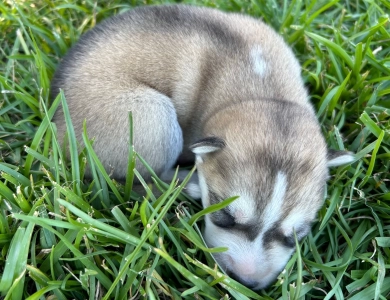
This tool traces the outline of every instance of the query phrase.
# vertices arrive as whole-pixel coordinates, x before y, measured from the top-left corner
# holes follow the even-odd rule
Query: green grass
[[[72,156],[66,165],[57,163],[64,155],[55,138],[56,127],[50,121],[57,106],[65,103],[61,95],[51,104],[48,99],[50,79],[59,60],[80,35],[108,16],[125,11],[136,5],[166,3],[170,1],[63,1],[8,1],[0,3],[0,232],[0,299],[127,299],[131,298],[170,299],[249,299],[387,299],[390,291],[390,117],[390,24],[389,17],[390,5],[387,0],[369,1],[295,1],[257,0],[182,1],[234,11],[238,11],[262,18],[279,31],[293,48],[303,66],[303,74],[328,143],[333,149],[347,149],[356,153],[356,163],[332,170],[325,202],[311,233],[302,243],[275,284],[257,294],[226,277],[215,268],[210,252],[224,249],[206,249],[200,234],[202,214],[200,204],[180,193],[184,185],[166,184],[155,178],[154,184],[144,185],[147,197],[141,197],[131,190],[132,179],[138,173],[130,171],[125,186],[111,179],[101,166],[85,133],[85,151],[78,154],[70,125],[68,129]],[[93,167],[94,181],[83,181],[86,163]],[[130,151],[129,170],[133,169],[136,152]]]

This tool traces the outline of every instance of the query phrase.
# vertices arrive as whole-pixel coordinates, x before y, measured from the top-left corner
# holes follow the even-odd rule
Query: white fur
[[[264,215],[264,223],[267,228],[271,227],[273,222],[279,218],[284,198],[287,188],[287,182],[286,175],[279,171],[275,180],[274,188],[272,196],[269,203],[266,208]],[[249,196],[244,192],[233,193],[233,195],[240,195],[241,196],[229,206],[229,211],[235,218],[236,223],[244,224],[253,219],[254,215],[256,211],[255,199]]]
[[[208,202],[208,190],[206,181],[201,171],[198,168],[198,178],[200,194],[201,194],[202,204],[205,209],[207,207],[211,204],[209,203]]]
[[[265,60],[263,57],[263,55],[261,47],[259,45],[255,45],[251,50],[250,55],[252,63],[253,69],[253,71],[257,74],[262,77],[265,75],[267,69],[267,65]]]
[[[201,199],[202,195],[202,192],[199,184],[193,182],[189,182],[191,183],[188,183],[185,189],[186,193],[195,199]]]
[[[271,283],[282,270],[286,264],[294,250],[282,246],[276,243],[269,249],[265,249],[262,242],[264,233],[263,232],[253,241],[249,241],[245,236],[236,234],[230,231],[218,227],[213,224],[210,219],[206,215],[206,230],[204,234],[206,240],[211,247],[215,245],[221,245],[229,247],[227,252],[215,254],[222,269],[239,275],[241,281],[245,283],[256,283],[253,289],[260,289],[265,287]]]
[[[275,221],[279,219],[288,185],[287,178],[283,172],[278,172],[274,184],[273,192],[262,215],[262,219],[265,223],[256,239],[252,241],[248,240],[245,234],[238,234],[233,231],[226,230],[215,225],[211,221],[207,214],[205,219],[206,223],[204,236],[210,247],[222,245],[228,247],[228,251],[215,255],[223,270],[239,275],[241,281],[247,283],[256,284],[255,289],[260,289],[270,284],[284,267],[294,250],[286,247],[276,242],[270,248],[264,248],[263,241],[264,233],[272,227]],[[253,219],[255,210],[255,201],[256,200],[244,195],[229,205],[229,210],[234,214],[236,223],[243,223],[247,220]],[[291,226],[286,231],[292,231],[295,226],[297,221],[299,227],[305,216],[301,215],[296,218],[288,218],[283,227]],[[202,190],[208,190],[204,182],[203,186]]]
[[[190,181],[187,185],[185,189],[187,193],[188,194],[195,199],[204,199],[208,194],[207,186],[204,177],[200,172],[198,169],[193,175],[193,176]],[[196,155],[196,164],[199,165],[203,163],[203,159],[200,154]],[[204,202],[203,205],[205,205]]]
[[[196,147],[192,149],[192,152],[198,155],[210,153],[222,149],[219,147],[208,145],[206,146],[202,146]]]
[[[354,161],[355,159],[353,155],[349,154],[345,154],[337,157],[333,159],[328,161],[327,164],[328,167],[333,167],[342,165],[350,163]]]
[[[253,217],[256,209],[255,204],[255,203],[251,197],[245,195],[245,193],[232,193],[235,195],[240,195],[240,197],[233,202],[233,203],[229,205],[228,209],[231,214],[235,218],[235,222],[240,224],[244,224],[251,220]]]
[[[307,211],[310,209],[302,210],[299,208],[292,210],[287,217],[287,218],[282,221],[281,228],[284,234],[284,235],[289,236],[293,234],[295,228],[298,238],[300,238],[304,237],[307,234],[310,229],[310,227],[306,224],[308,224],[308,220],[311,220],[313,212],[311,211]]]
[[[196,155],[196,161],[195,159],[196,163],[196,164],[200,164],[203,163],[203,157],[202,159],[201,155]]]
[[[270,200],[263,214],[263,223],[266,231],[272,226],[275,221],[279,219],[282,209],[281,209],[283,204],[285,195],[287,188],[287,179],[285,174],[279,171],[275,180],[274,189]]]

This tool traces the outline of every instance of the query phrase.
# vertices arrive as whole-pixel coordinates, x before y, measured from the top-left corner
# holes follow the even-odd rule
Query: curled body
[[[204,207],[236,195],[240,197],[225,209],[205,217],[205,239],[209,247],[226,246],[228,251],[215,255],[217,262],[229,275],[253,289],[261,289],[272,283],[284,267],[294,250],[294,229],[300,239],[307,235],[321,205],[329,167],[351,162],[353,158],[349,153],[328,151],[301,77],[299,64],[291,50],[277,33],[261,21],[239,14],[229,14],[212,9],[178,5],[137,8],[106,20],[82,36],[60,63],[52,82],[52,97],[56,97],[60,88],[64,90],[77,138],[81,143],[82,123],[86,119],[89,137],[95,138],[94,148],[106,169],[117,179],[125,178],[129,141],[128,112],[132,110],[134,121],[134,147],[160,176],[166,176],[177,162],[183,163],[196,162],[199,180],[189,187],[190,194],[201,199]],[[55,116],[60,141],[64,136],[67,128],[60,109]],[[151,175],[138,163],[139,172],[146,178]]]

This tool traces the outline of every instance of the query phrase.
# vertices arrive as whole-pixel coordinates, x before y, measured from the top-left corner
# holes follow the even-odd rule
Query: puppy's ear
[[[333,167],[351,163],[355,160],[354,154],[352,152],[329,149],[328,148],[327,159],[327,166],[329,167]]]
[[[202,156],[206,154],[218,151],[224,148],[226,145],[224,140],[218,137],[206,137],[196,142],[189,147],[192,152],[197,155]]]

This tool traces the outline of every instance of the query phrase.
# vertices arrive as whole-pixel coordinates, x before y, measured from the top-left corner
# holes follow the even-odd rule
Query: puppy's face
[[[213,137],[205,138],[192,146],[192,151],[196,154],[196,158],[202,202],[204,207],[220,202],[229,197],[239,196],[239,198],[222,210],[206,215],[204,237],[209,247],[228,247],[227,251],[213,255],[215,259],[228,275],[252,289],[260,289],[270,285],[284,268],[295,249],[294,230],[299,241],[308,234],[318,211],[323,203],[324,189],[328,172],[327,165],[328,161],[326,147],[319,130],[314,130],[315,134],[301,139],[302,145],[293,138],[279,139],[275,137],[272,141],[273,148],[268,143],[266,147],[256,142],[256,137],[251,141],[246,140],[245,133],[232,139],[228,133],[223,138]],[[335,152],[331,163],[338,159],[340,164],[352,160],[350,155],[342,152],[337,156]]]
[[[232,170],[222,167],[223,162],[228,160],[230,155],[228,149],[223,149],[219,151],[197,159],[197,163],[202,202],[205,208],[232,196],[240,196],[233,203],[221,210],[206,216],[204,237],[209,247],[228,247],[228,251],[216,254],[215,258],[220,265],[230,276],[253,289],[261,289],[273,282],[277,276],[283,269],[295,248],[294,229],[299,239],[307,235],[318,210],[322,203],[323,189],[327,172],[325,165],[317,167],[317,173],[308,171],[304,174],[298,174],[296,179],[289,171],[282,169],[270,169],[272,163],[264,168],[248,162],[236,160],[232,165]]]

